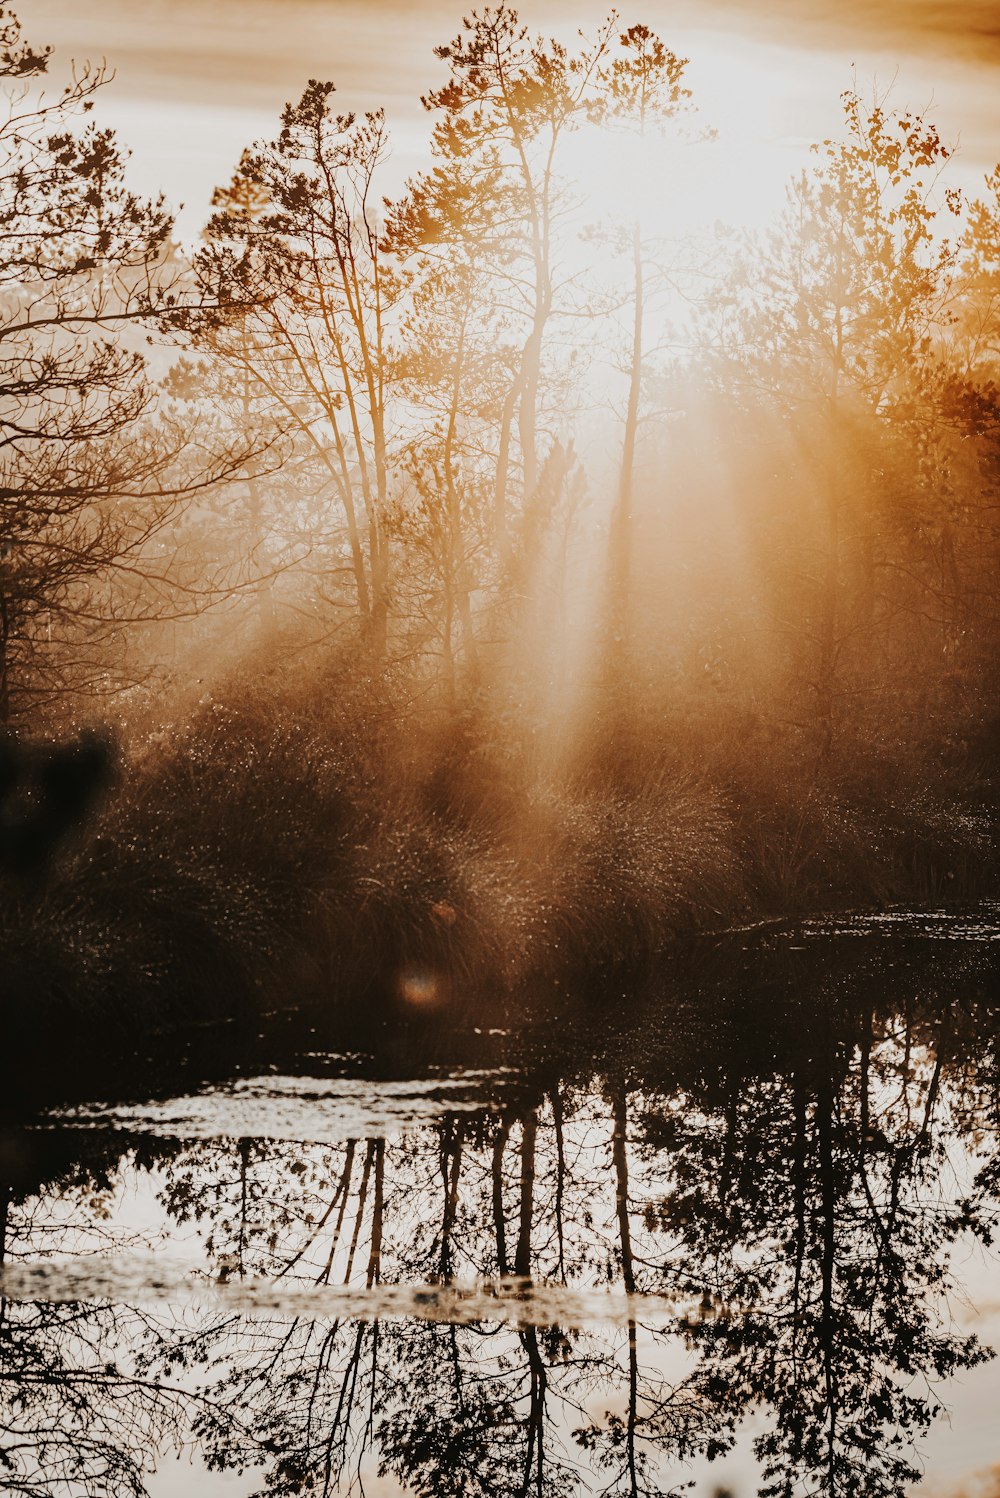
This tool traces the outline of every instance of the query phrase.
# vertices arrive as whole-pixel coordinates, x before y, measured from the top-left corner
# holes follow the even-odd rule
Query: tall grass
[[[954,773],[932,775],[911,756],[852,757],[852,775],[817,768],[791,746],[758,754],[744,734],[685,734],[683,751],[661,731],[634,733],[627,752],[609,760],[598,729],[563,757],[545,757],[511,712],[486,699],[468,703],[460,715],[401,711],[389,681],[357,681],[346,668],[292,689],[234,676],[188,718],[128,742],[122,786],[83,838],[57,861],[43,887],[8,886],[0,915],[4,1023],[14,1041],[68,1024],[75,1033],[95,1027],[121,1039],[306,999],[385,1012],[408,973],[431,973],[439,992],[485,985],[513,993],[532,976],[559,980],[652,953],[678,936],[752,917],[879,902],[967,897],[994,887],[993,814]]]

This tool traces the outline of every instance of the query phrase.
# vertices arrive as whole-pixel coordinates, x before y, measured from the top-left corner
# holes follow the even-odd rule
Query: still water
[[[254,1035],[218,1038],[183,1055],[138,1057],[99,1090],[10,1122],[2,1134],[4,1284],[0,1308],[0,1492],[94,1498],[367,1493],[370,1498],[544,1495],[925,1495],[929,1498],[989,1498],[1000,1493],[1000,1274],[992,1247],[1000,1213],[1000,909],[959,914],[895,914],[758,929],[709,940],[640,978],[603,980],[592,992],[485,1003],[471,995],[428,1004],[435,975],[421,974],[417,1001],[377,1016],[272,1015]]]

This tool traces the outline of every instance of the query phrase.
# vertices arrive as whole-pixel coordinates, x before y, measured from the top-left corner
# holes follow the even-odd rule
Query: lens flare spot
[[[397,982],[399,996],[405,1003],[420,1007],[432,1007],[440,1000],[442,991],[437,977],[430,969],[413,967],[405,969],[400,973]]]

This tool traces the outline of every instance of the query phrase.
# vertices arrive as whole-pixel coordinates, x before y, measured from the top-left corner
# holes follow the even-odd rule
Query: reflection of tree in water
[[[939,1405],[934,1384],[985,1355],[947,1323],[948,1249],[965,1230],[987,1232],[996,1185],[989,1166],[967,1191],[948,1163],[986,1123],[995,1139],[993,1023],[988,1008],[935,1002],[883,1010],[823,1000],[828,1023],[803,1026],[792,1013],[750,1037],[757,1015],[721,1010],[691,1038],[660,1036],[602,1074],[536,1078],[536,1090],[503,1112],[457,1112],[394,1140],[356,1140],[333,1146],[248,1140],[172,1145],[157,1162],[160,1198],[171,1220],[198,1228],[212,1277],[263,1276],[290,1285],[440,1284],[513,1274],[528,1282],[673,1294],[675,1313],[656,1322],[635,1298],[621,1327],[544,1326],[495,1320],[459,1325],[423,1320],[220,1315],[197,1324],[110,1307],[4,1307],[4,1380],[24,1379],[28,1404],[44,1384],[49,1429],[86,1427],[114,1476],[94,1479],[98,1458],[80,1448],[78,1479],[92,1492],[141,1491],[141,1449],[193,1437],[212,1467],[239,1469],[262,1462],[272,1494],[349,1492],[375,1463],[418,1495],[662,1494],[681,1490],[684,1460],[723,1453],[750,1409],[769,1412],[758,1446],[764,1494],[892,1495],[916,1478],[913,1448]],[[51,1493],[63,1458],[53,1451],[41,1461]],[[102,1184],[90,1182],[77,1207],[91,1215]],[[64,1172],[56,1184],[64,1202],[73,1194]]]
[[[700,1360],[697,1376],[723,1407],[768,1406],[774,1414],[757,1447],[765,1475],[761,1493],[897,1494],[919,1477],[910,1442],[926,1431],[939,1407],[933,1382],[985,1358],[975,1339],[957,1335],[947,1324],[948,1250],[962,1229],[976,1225],[969,1201],[956,1198],[948,1178],[949,1146],[955,1140],[941,1081],[949,1044],[950,1015],[945,1009],[931,1052],[916,1044],[912,1030],[896,1018],[876,1037],[872,1012],[862,1014],[859,1033],[813,1033],[810,1049],[783,1074],[745,1080],[719,1079],[709,1092],[653,1114],[646,1120],[646,1138],[657,1159],[670,1158],[677,1180],[659,1207],[661,1227],[680,1236],[687,1263],[700,1264],[716,1313],[686,1327]]]
[[[177,1337],[177,1328],[137,1309],[106,1303],[19,1302],[0,1295],[0,1492],[114,1498],[144,1494],[159,1450],[179,1444],[196,1420],[212,1416],[212,1400],[149,1373],[149,1355]],[[121,1144],[83,1136],[77,1140],[74,1160],[57,1165],[42,1191],[1,1185],[0,1263],[105,1253],[129,1247],[132,1236],[119,1230],[107,1216]]]
[[[181,1148],[166,1176],[160,1198],[170,1218],[178,1224],[197,1224],[202,1230],[204,1250],[215,1277],[310,1277],[317,1283],[351,1283],[359,1263],[359,1245],[367,1247],[366,1280],[369,1287],[378,1281],[384,1182],[385,1141],[347,1141],[342,1149],[243,1138],[233,1141],[204,1141]]]
[[[186,1402],[126,1371],[118,1361],[132,1339],[134,1314],[116,1307],[75,1305],[21,1304],[0,1301],[0,1375],[3,1385],[0,1457],[0,1491],[16,1493],[119,1495],[145,1493],[144,1477],[154,1469],[153,1453],[178,1436]]]

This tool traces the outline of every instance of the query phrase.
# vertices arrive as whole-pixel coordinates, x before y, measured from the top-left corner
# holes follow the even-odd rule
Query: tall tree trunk
[[[248,1168],[251,1150],[251,1140],[245,1136],[238,1141],[240,1190],[240,1214],[238,1240],[238,1272],[240,1279],[244,1278],[245,1272],[244,1258],[245,1254],[246,1240],[248,1193]]]
[[[510,1120],[505,1118],[501,1122],[499,1131],[493,1147],[491,1175],[492,1181],[492,1201],[498,1268],[499,1275],[504,1278],[508,1273],[506,1249],[506,1228],[503,1189],[503,1158],[510,1130]]]
[[[511,432],[519,391],[519,382],[515,381],[504,401],[501,414],[498,451],[494,489],[494,541],[501,566],[507,568],[510,552],[508,488],[510,459]]]
[[[385,1143],[384,1139],[378,1139],[375,1143],[374,1197],[373,1201],[371,1238],[368,1269],[366,1282],[369,1289],[380,1280],[381,1252],[383,1232],[384,1194],[384,1165]],[[375,1322],[375,1335],[377,1339],[378,1323]]]
[[[612,641],[620,647],[614,652],[627,666],[631,633],[629,586],[632,549],[632,528],[635,462],[641,394],[642,375],[644,307],[644,283],[640,224],[637,219],[632,230],[633,285],[633,320],[628,397],[617,493],[611,523],[609,555],[609,624]]]
[[[519,1228],[514,1263],[514,1274],[529,1279],[531,1271],[531,1235],[533,1215],[533,1196],[535,1180],[535,1150],[537,1130],[537,1117],[534,1109],[524,1118],[522,1127]]]
[[[556,1170],[555,1219],[557,1239],[559,1269],[561,1282],[566,1285],[564,1230],[564,1198],[566,1169],[563,1106],[559,1083],[557,1081],[552,1094],[553,1117],[556,1148]]]
[[[636,1291],[631,1240],[628,1198],[629,1189],[627,1151],[627,1102],[624,1080],[620,1078],[615,1081],[611,1096],[614,1124],[613,1128],[612,1149],[616,1183],[616,1205],[622,1261],[623,1285],[629,1295]]]
[[[455,1129],[454,1139],[448,1140],[449,1128],[442,1138],[440,1160],[442,1183],[444,1191],[439,1262],[439,1278],[445,1284],[452,1278],[453,1268],[452,1237],[457,1214],[463,1145],[463,1128],[460,1122]]]
[[[833,1094],[830,1078],[827,1072],[823,1077],[817,1094],[817,1116],[822,1217],[821,1300],[820,1341],[823,1364],[824,1394],[827,1410],[827,1439],[828,1491],[833,1498],[836,1480],[837,1383],[834,1362],[836,1336],[834,1322],[834,1287],[836,1232],[834,1163],[832,1146]]]
[[[347,1285],[350,1280],[367,1198],[368,1187],[374,1156],[374,1141],[369,1140],[364,1161],[360,1183],[356,1215],[348,1255],[343,1283]]]
[[[373,516],[369,523],[369,548],[372,585],[371,643],[376,657],[382,659],[386,652],[388,636],[389,596],[389,572],[388,545],[381,531],[381,524]]]
[[[530,508],[536,492],[538,477],[537,438],[537,402],[540,379],[541,340],[544,323],[537,312],[531,334],[523,349],[519,386],[520,396],[518,407],[518,432],[522,455],[525,508]]]
[[[628,1295],[633,1295],[636,1289],[629,1214],[629,1189],[627,1147],[627,1096],[623,1077],[615,1080],[611,1097],[614,1121],[612,1147],[616,1184],[616,1211],[618,1219],[623,1285]],[[638,1420],[637,1324],[631,1313],[628,1321],[629,1391],[626,1427],[626,1457],[630,1487],[630,1498],[638,1498],[638,1480],[636,1450],[636,1431]]]

